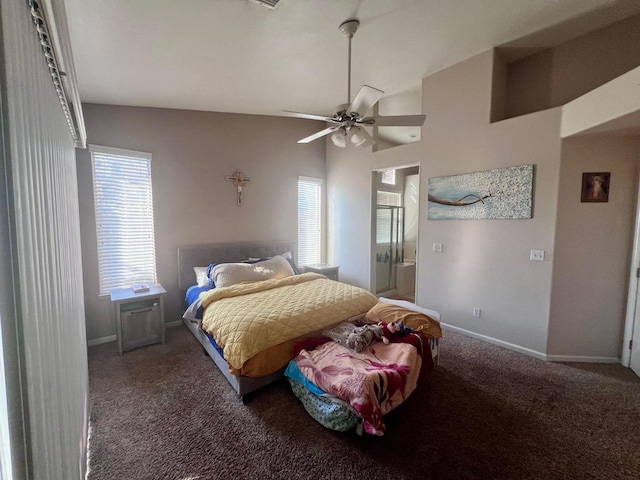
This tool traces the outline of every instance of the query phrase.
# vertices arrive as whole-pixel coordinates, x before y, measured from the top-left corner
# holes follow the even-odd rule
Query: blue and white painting
[[[432,220],[471,219],[526,219],[532,216],[533,165],[518,166],[450,176],[430,178],[428,182],[428,218]]]

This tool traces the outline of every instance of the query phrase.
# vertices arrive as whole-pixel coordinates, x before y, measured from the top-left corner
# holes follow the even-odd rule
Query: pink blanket
[[[376,435],[383,435],[386,429],[382,417],[402,403],[416,387],[422,366],[422,359],[415,347],[407,343],[375,343],[362,352],[357,353],[331,341],[318,346],[315,350],[301,350],[295,361],[304,375],[312,382],[329,394],[349,402],[363,419],[365,432]],[[425,342],[425,362],[432,366],[428,344]]]

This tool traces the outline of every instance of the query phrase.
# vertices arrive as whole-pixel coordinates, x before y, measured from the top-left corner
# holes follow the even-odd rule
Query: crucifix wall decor
[[[237,187],[237,205],[241,207],[242,201],[242,194],[243,188],[250,180],[240,169],[236,169],[232,175],[225,176],[225,180],[232,181],[233,185]]]

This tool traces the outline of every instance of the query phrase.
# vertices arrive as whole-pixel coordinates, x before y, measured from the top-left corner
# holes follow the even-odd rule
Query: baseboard
[[[109,336],[103,337],[91,340],[87,342],[88,347],[94,346],[115,341],[117,340],[117,335],[111,335]],[[170,322],[165,324],[165,328],[169,328],[178,326],[182,325],[182,321],[180,320]]]
[[[111,335],[109,336],[103,337],[96,339],[90,340],[86,343],[89,347],[115,341],[117,340],[117,336],[115,335]]]
[[[613,357],[572,356],[568,355],[550,355],[507,342],[491,337],[473,332],[454,326],[442,323],[442,328],[453,330],[468,336],[474,338],[514,351],[546,361],[553,362],[594,363],[616,364],[621,363],[621,359]]]
[[[547,361],[547,355],[537,351],[491,337],[466,330],[458,327],[442,323],[442,328],[453,330],[468,336],[474,338],[520,353],[536,358]],[[446,349],[446,338],[441,345]]]
[[[621,364],[621,358],[609,357],[600,357],[580,356],[558,355],[547,355],[547,360],[553,362],[564,362],[587,363],[594,363],[617,364]]]

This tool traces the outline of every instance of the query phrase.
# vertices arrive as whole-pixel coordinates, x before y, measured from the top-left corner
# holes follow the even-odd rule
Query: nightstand
[[[304,265],[305,272],[312,272],[322,274],[328,277],[329,279],[337,281],[339,280],[339,266],[335,266],[327,264],[314,264],[310,265]]]
[[[115,290],[111,292],[111,301],[114,307],[118,346],[119,354],[131,349],[156,343],[164,343],[165,339],[164,318],[164,295],[167,291],[160,285],[152,285],[148,291],[135,294],[131,288]]]

